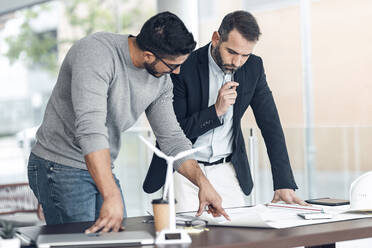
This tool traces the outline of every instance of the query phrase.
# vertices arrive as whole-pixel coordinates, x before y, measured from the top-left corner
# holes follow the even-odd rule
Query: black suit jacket
[[[273,178],[274,190],[284,188],[297,189],[290,165],[284,135],[274,100],[270,89],[267,84],[262,59],[252,54],[247,61],[234,75],[234,81],[238,82],[237,93],[237,98],[233,110],[233,135],[234,139],[232,157],[231,161],[235,169],[241,188],[246,195],[250,195],[253,185],[244,140],[241,128],[241,118],[249,106],[252,108],[256,121],[265,141],[270,161]],[[182,66],[180,74],[173,74],[172,79],[174,86],[174,110],[178,120],[186,136],[194,143],[199,136],[214,128],[222,125],[216,113],[214,105],[208,107],[209,93],[209,87],[208,44],[192,53]],[[154,155],[143,186],[144,192],[151,193],[156,191],[164,184],[166,171],[166,161]]]

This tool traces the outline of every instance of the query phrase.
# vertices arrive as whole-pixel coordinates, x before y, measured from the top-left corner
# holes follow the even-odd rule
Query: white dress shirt
[[[232,133],[233,115],[233,105],[228,108],[226,113],[219,118],[223,125],[213,129],[198,137],[196,141],[193,146],[193,148],[204,146],[209,146],[209,147],[198,152],[195,155],[196,160],[200,161],[209,162],[213,162],[225,157],[229,156],[232,152],[232,147],[233,137]],[[225,83],[233,80],[233,75],[224,73],[214,60],[211,54],[211,46],[210,44],[208,53],[209,75],[209,97],[208,106],[211,106],[215,104],[218,96],[218,91]]]

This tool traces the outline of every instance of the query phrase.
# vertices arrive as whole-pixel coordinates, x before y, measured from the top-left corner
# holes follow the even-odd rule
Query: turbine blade
[[[166,160],[167,160],[170,158],[167,156],[161,151],[152,144],[141,135],[139,135],[139,137],[153,152],[158,156]]]
[[[204,146],[196,148],[181,152],[176,155],[174,159],[177,160],[184,157],[192,154],[196,152],[204,149],[208,147],[209,146]]]

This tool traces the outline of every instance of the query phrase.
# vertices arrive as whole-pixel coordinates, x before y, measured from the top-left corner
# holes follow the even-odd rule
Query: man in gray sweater
[[[184,150],[191,149],[191,143],[185,136],[176,119],[172,104],[172,84],[169,73],[179,73],[180,66],[186,59],[196,45],[192,35],[178,17],[168,12],[164,12],[150,18],[143,26],[137,37],[108,33],[95,33],[75,43],[66,55],[60,70],[57,82],[48,103],[43,121],[37,133],[37,142],[31,153],[28,166],[29,184],[43,208],[47,224],[54,224],[83,221],[96,221],[86,232],[95,232],[99,230],[103,232],[120,230],[125,212],[124,202],[119,182],[112,173],[112,167],[120,149],[120,134],[131,127],[142,113],[145,112],[161,148],[167,154],[173,156]],[[199,168],[192,156],[175,161],[174,168],[199,187],[199,215],[208,205],[208,211],[215,216],[223,215],[229,218],[221,206],[221,199]]]

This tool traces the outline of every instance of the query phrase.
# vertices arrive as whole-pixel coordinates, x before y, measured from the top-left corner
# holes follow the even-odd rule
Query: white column
[[[258,175],[258,154],[257,139],[253,132],[253,128],[250,128],[249,143],[249,162],[252,179],[253,183],[253,187],[250,196],[250,203],[248,203],[252,206],[257,204],[257,193],[258,179],[257,181]]]
[[[157,0],[157,10],[160,14],[160,12],[169,11],[177,15],[185,24],[189,31],[191,31],[194,37],[194,40],[199,43],[199,28],[198,5],[198,0]]]
[[[304,108],[305,130],[305,156],[306,180],[307,198],[313,198],[315,194],[313,187],[314,187],[315,169],[316,171],[315,158],[316,152],[314,144],[313,135],[313,100],[312,77],[312,64],[311,57],[312,53],[311,46],[311,0],[300,0],[301,22],[301,32],[302,54],[303,73],[304,93]]]

